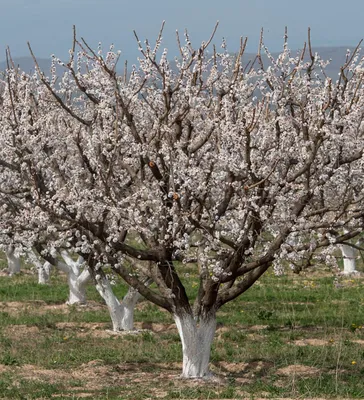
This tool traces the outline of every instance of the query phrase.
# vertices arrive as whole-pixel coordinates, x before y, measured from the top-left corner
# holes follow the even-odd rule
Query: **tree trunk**
[[[346,275],[356,274],[357,273],[356,266],[356,252],[354,248],[345,244],[340,245],[340,246],[343,258],[343,262],[344,266],[343,274]]]
[[[20,273],[21,266],[20,259],[19,257],[15,255],[15,250],[13,246],[9,246],[7,250],[5,251],[7,259],[8,265],[8,271],[10,276]]]
[[[46,261],[45,263],[41,264],[40,265],[38,268],[38,283],[41,284],[48,284],[50,279],[51,264],[50,263]]]
[[[183,365],[182,378],[208,378],[212,375],[209,369],[209,363],[212,344],[216,328],[216,319],[215,315],[211,315],[201,320],[198,325],[192,315],[186,313],[181,315],[174,315],[174,319],[182,342],[183,358]]]
[[[96,289],[105,301],[112,321],[113,331],[130,331],[134,330],[134,312],[135,306],[141,296],[135,289],[131,288],[130,287],[121,304],[114,294],[110,283],[106,277],[102,276],[97,276],[96,281]]]
[[[36,267],[38,274],[38,284],[45,284],[49,283],[51,265],[48,261],[44,262],[37,256],[33,249],[31,249],[27,252],[27,256],[30,262]]]
[[[77,304],[86,304],[86,290],[87,282],[90,280],[91,276],[87,268],[84,269],[81,274],[77,275],[74,270],[74,268],[69,267],[69,270],[67,274],[67,278],[69,287],[69,298],[67,302],[68,305]]]
[[[108,308],[109,312],[112,322],[113,327],[113,331],[119,331],[123,330],[122,319],[123,321],[123,307],[113,292],[110,283],[106,277],[102,276],[96,276],[96,288],[100,295],[104,300]]]
[[[134,328],[134,313],[135,307],[138,301],[140,300],[141,296],[139,292],[130,286],[129,289],[127,293],[124,297],[122,303],[123,309],[124,307],[123,313],[122,324],[123,330],[128,331],[133,330]]]
[[[87,267],[84,267],[82,273],[80,268],[84,262],[84,260],[80,255],[77,260],[78,261],[74,261],[71,256],[66,250],[62,250],[60,253],[65,262],[65,264],[58,262],[57,266],[67,274],[67,279],[69,287],[69,298],[67,302],[68,305],[77,304],[86,304],[86,288],[87,282],[91,279],[91,275]]]

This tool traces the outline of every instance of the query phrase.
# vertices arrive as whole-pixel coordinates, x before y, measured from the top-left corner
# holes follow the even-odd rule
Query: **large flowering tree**
[[[120,55],[111,48],[104,56],[100,47],[96,52],[75,37],[68,62],[53,58],[53,74],[49,79],[38,69],[34,76],[16,74],[10,67],[3,85],[1,120],[0,173],[3,210],[13,234],[29,245],[46,231],[49,237],[43,247],[50,251],[67,243],[86,260],[97,280],[104,278],[103,266],[106,262],[131,286],[149,300],[172,313],[183,343],[183,377],[207,377],[211,344],[214,336],[217,310],[246,291],[272,266],[279,273],[285,259],[296,272],[314,263],[315,256],[331,262],[334,245],[347,243],[363,229],[363,115],[364,111],[363,62],[358,48],[349,55],[335,82],[325,76],[326,62],[312,52],[310,43],[299,53],[292,55],[285,40],[283,52],[275,60],[261,42],[256,59],[249,63],[244,57],[246,41],[242,41],[238,54],[231,56],[223,42],[221,52],[210,46],[211,38],[194,50],[186,32],[184,43],[177,37],[180,52],[172,63],[166,49],[161,49],[161,31],[155,45],[137,40],[141,54],[138,65],[118,76],[115,67]],[[199,277],[199,289],[195,299],[190,299],[181,280],[187,262]],[[15,83],[25,92],[15,101]],[[263,65],[260,51],[266,51],[270,64]],[[55,71],[59,63],[66,71],[58,79]],[[152,279],[155,285],[145,286],[145,277]],[[15,212],[12,208],[12,201],[22,203]]]

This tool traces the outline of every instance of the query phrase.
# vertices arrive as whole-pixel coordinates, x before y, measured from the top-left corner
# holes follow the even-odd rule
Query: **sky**
[[[364,13],[364,0],[307,0],[303,1],[287,0],[97,0],[0,0],[1,21],[0,26],[0,61],[5,60],[5,46],[10,46],[13,57],[29,56],[26,42],[29,41],[37,57],[48,58],[52,53],[61,58],[66,58],[72,42],[72,26],[76,25],[78,35],[84,37],[91,47],[96,48],[99,41],[107,48],[112,42],[122,53],[122,58],[133,62],[139,54],[132,30],[136,30],[141,40],[147,38],[151,41],[155,40],[162,22],[166,21],[162,46],[168,48],[172,58],[176,53],[175,31],[183,32],[186,27],[196,48],[202,40],[207,40],[216,22],[220,22],[214,41],[219,46],[222,39],[226,37],[229,51],[237,51],[240,36],[249,36],[247,51],[256,51],[261,26],[264,30],[264,41],[272,52],[282,49],[284,27],[288,25],[289,45],[292,50],[301,48],[307,36],[307,27],[311,27],[312,41],[315,46],[355,46],[364,35],[364,27],[362,20]]]

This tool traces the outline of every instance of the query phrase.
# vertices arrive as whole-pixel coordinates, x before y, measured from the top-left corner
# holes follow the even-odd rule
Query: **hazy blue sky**
[[[364,0],[307,0],[303,1],[285,0],[138,0],[0,0],[1,21],[0,26],[0,61],[4,59],[5,46],[10,45],[14,57],[28,55],[26,42],[30,41],[38,57],[47,57],[52,53],[65,57],[71,44],[72,32],[72,25],[76,24],[79,35],[84,37],[92,46],[97,46],[98,40],[107,45],[113,42],[117,48],[122,50],[123,56],[134,60],[138,53],[132,30],[136,30],[141,38],[155,39],[162,20],[166,20],[163,46],[175,51],[175,29],[182,31],[187,27],[195,44],[208,37],[216,21],[221,21],[215,40],[219,44],[222,37],[227,37],[230,51],[236,50],[240,35],[249,37],[248,51],[256,50],[260,28],[265,28],[265,40],[272,52],[281,49],[284,26],[288,24],[290,48],[299,49],[306,37],[308,25],[312,30],[313,43],[317,46],[355,45],[364,35],[363,17],[364,13]]]

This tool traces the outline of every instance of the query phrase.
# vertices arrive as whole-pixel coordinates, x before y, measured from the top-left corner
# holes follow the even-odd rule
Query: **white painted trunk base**
[[[86,290],[87,282],[91,279],[91,275],[86,267],[81,274],[79,270],[77,275],[74,269],[70,269],[68,273],[67,277],[69,288],[69,298],[67,302],[68,305],[77,304],[86,304]]]
[[[174,319],[182,342],[183,358],[183,365],[182,378],[210,378],[212,375],[209,369],[209,363],[212,344],[216,329],[216,319],[213,315],[208,319],[206,319],[197,324],[193,317],[186,314],[182,316],[174,315]]]
[[[50,278],[51,264],[48,262],[43,263],[45,264],[40,264],[37,270],[38,270],[38,284],[42,284],[44,285],[49,283]]]
[[[113,327],[113,331],[117,332],[120,331],[132,331],[134,328],[134,310],[136,304],[140,298],[140,294],[133,288],[129,288],[128,292],[121,303],[114,294],[110,283],[106,277],[99,276],[96,283],[96,288],[99,293],[104,300],[108,308],[109,312],[112,322]]]
[[[68,304],[70,305],[79,303],[81,304],[85,304],[86,302],[86,297],[85,288],[81,288],[77,280],[78,276],[72,271],[71,270],[68,274],[67,278],[69,289],[69,297],[67,303]]]
[[[138,301],[140,300],[141,296],[139,292],[130,286],[129,289],[127,293],[124,297],[122,303],[124,314],[122,320],[122,324],[123,330],[129,331],[134,329],[134,313],[135,307]]]
[[[86,287],[88,282],[91,278],[91,274],[86,266],[83,270],[81,268],[84,263],[83,257],[78,257],[77,261],[74,261],[68,251],[62,250],[60,253],[65,263],[58,262],[57,267],[67,274],[67,278],[69,289],[69,298],[67,302],[68,305],[79,304],[86,304]]]
[[[340,245],[340,246],[343,258],[344,269],[343,272],[344,275],[349,275],[359,273],[356,269],[356,250],[352,247],[344,244]]]
[[[42,259],[35,253],[33,249],[31,249],[27,252],[27,256],[30,262],[36,267],[38,275],[38,284],[48,284],[49,282],[50,277],[51,265],[48,261],[42,263]]]
[[[114,294],[111,286],[109,281],[104,277],[97,277],[96,282],[96,288],[100,295],[104,300],[108,308],[109,312],[112,322],[113,327],[113,331],[118,331],[123,330],[122,325],[123,312],[123,308],[117,298]]]
[[[16,274],[20,273],[21,266],[20,259],[19,257],[15,255],[15,250],[13,246],[10,246],[5,252],[7,258],[8,268],[9,275],[12,276]]]

